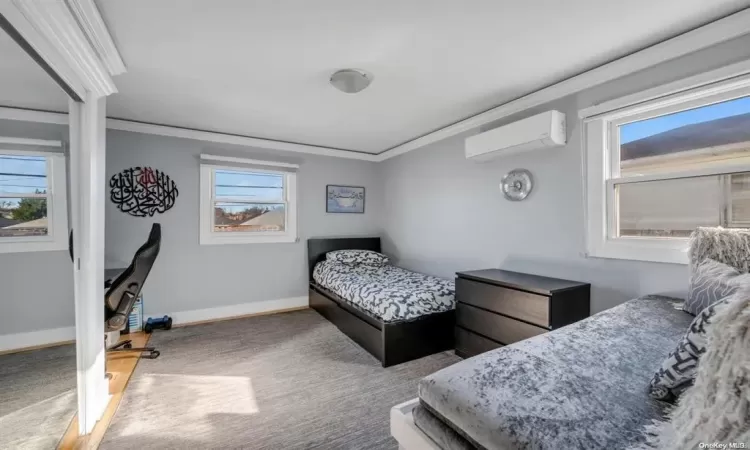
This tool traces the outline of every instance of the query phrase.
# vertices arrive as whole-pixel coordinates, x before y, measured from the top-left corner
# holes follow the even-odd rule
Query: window
[[[694,229],[701,226],[750,227],[750,76],[710,84],[589,117],[584,121],[587,194],[587,238],[588,252],[591,256],[679,263],[687,263],[688,238]]]
[[[67,234],[66,175],[64,154],[8,150],[0,149],[0,253],[62,250],[67,249]]]
[[[207,155],[201,155],[201,222],[200,241],[202,245],[287,242],[297,241],[296,222],[296,165]]]

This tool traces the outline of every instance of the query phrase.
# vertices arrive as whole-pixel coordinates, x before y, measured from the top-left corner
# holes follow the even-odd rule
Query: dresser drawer
[[[463,358],[467,358],[502,347],[502,345],[489,339],[457,326],[455,329],[455,351],[457,355]]]
[[[456,309],[456,321],[457,325],[490,338],[502,344],[507,345],[547,332],[547,329],[528,324],[517,320],[476,308],[466,304],[458,303]]]
[[[461,278],[456,278],[456,300],[460,302],[478,307],[519,319],[544,327],[549,327],[549,297],[506,288],[485,283],[477,282]]]

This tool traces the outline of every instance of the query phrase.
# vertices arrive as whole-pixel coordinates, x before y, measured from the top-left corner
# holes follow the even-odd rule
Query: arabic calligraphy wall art
[[[365,188],[361,187],[332,185],[327,185],[327,201],[326,212],[331,213],[364,213],[365,199]]]
[[[173,207],[179,193],[175,183],[164,172],[148,167],[134,167],[122,171],[112,176],[109,183],[111,201],[116,204],[118,209],[128,214],[138,217],[151,217],[157,213],[163,213]]]

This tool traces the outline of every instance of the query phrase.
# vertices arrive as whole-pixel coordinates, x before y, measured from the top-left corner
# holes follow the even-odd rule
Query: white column
[[[109,401],[108,382],[105,371],[106,354],[104,344],[104,246],[106,174],[105,161],[106,97],[98,98],[88,93],[85,103],[69,102],[70,121],[70,141],[71,213],[74,238],[74,277],[76,328],[79,434],[89,434],[103,414]]]

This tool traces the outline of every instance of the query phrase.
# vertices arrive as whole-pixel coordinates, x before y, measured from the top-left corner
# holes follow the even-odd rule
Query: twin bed
[[[408,271],[391,265],[344,264],[326,260],[327,253],[339,250],[360,250],[381,251],[380,238],[326,238],[308,240],[309,294],[310,307],[317,311],[380,361],[383,368],[453,348],[453,329],[455,321],[455,293],[453,281]]]

